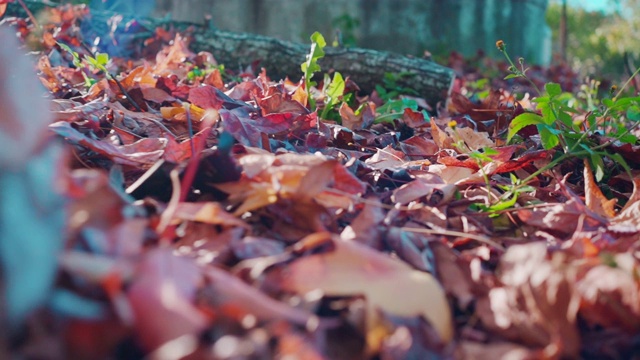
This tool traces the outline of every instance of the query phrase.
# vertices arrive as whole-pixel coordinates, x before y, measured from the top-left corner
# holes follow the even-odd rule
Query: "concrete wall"
[[[330,41],[335,33],[332,21],[346,14],[351,18],[359,20],[359,25],[351,30],[343,29],[343,36],[355,35],[358,46],[420,56],[426,50],[438,55],[454,50],[473,56],[479,48],[489,55],[500,56],[495,49],[495,41],[502,38],[507,44],[512,57],[524,56],[528,62],[548,63],[550,53],[548,48],[550,32],[545,23],[545,13],[548,0],[323,0],[156,0],[156,16],[169,15],[174,19],[201,23],[208,14],[214,26],[223,30],[257,33],[291,41],[307,42],[310,34],[319,30]]]

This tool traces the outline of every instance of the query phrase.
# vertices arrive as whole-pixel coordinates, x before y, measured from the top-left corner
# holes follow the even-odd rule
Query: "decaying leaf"
[[[597,185],[593,175],[591,167],[588,160],[584,159],[585,199],[585,205],[597,214],[606,218],[611,218],[616,215],[615,210],[616,199],[607,199]]]
[[[319,290],[327,296],[353,296],[364,295],[369,305],[367,312],[368,327],[372,328],[377,321],[376,308],[394,315],[407,317],[422,316],[437,330],[442,340],[446,342],[450,341],[453,334],[450,309],[441,286],[430,274],[412,269],[405,264],[358,243],[339,239],[328,234],[315,234],[309,236],[323,236],[331,238],[332,250],[325,253],[303,257],[293,262],[285,271],[282,285],[284,289],[301,294]],[[405,297],[401,294],[412,294]]]
[[[575,290],[576,270],[563,265],[563,254],[555,254],[551,259],[547,259],[547,249],[544,243],[538,242],[525,245],[518,245],[510,247],[501,259],[499,278],[505,286],[492,288],[487,296],[478,300],[476,311],[484,324],[506,338],[529,345],[543,348],[548,357],[577,357],[579,352],[579,336],[576,321],[579,304],[579,298]]]

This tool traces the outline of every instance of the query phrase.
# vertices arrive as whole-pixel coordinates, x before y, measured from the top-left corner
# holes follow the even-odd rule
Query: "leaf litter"
[[[65,202],[66,232],[58,253],[53,237],[31,243],[5,242],[2,259],[6,292],[17,282],[40,280],[40,293],[20,295],[49,307],[26,317],[38,304],[24,302],[30,309],[10,307],[20,300],[6,296],[13,321],[22,321],[22,337],[8,336],[8,353],[51,358],[265,359],[270,358],[338,359],[473,358],[535,359],[592,358],[629,358],[640,351],[640,304],[638,240],[640,236],[640,188],[635,145],[612,144],[631,165],[629,174],[610,166],[607,183],[597,182],[590,162],[572,162],[541,172],[556,154],[536,140],[535,126],[519,129],[525,140],[516,146],[504,143],[509,123],[518,114],[536,109],[527,97],[518,100],[499,82],[482,101],[466,95],[474,75],[468,68],[457,79],[448,105],[434,111],[416,96],[403,98],[425,106],[403,109],[391,120],[378,121],[385,104],[379,94],[350,93],[353,98],[326,112],[332,119],[324,119],[307,107],[311,95],[321,105],[322,84],[307,94],[304,81],[270,79],[265,72],[236,74],[219,66],[212,54],[190,52],[187,35],[161,28],[151,29],[105,65],[114,76],[88,66],[79,66],[59,42],[81,55],[96,56],[88,52],[87,9],[65,6],[48,10],[54,22],[42,25],[41,31],[24,19],[8,18],[3,21],[17,29],[21,40],[36,43],[38,78],[51,95],[50,116],[41,116],[44,107],[22,108],[0,123],[9,140],[0,144],[2,165],[16,174],[0,176],[3,183],[31,175],[18,164],[35,164],[52,149],[42,152],[44,125],[31,120],[48,121],[50,134],[66,145],[66,163],[45,169],[45,177],[64,179],[55,199],[38,198],[43,189],[27,189],[37,194],[23,213],[41,214],[39,205]],[[47,263],[20,257],[20,246],[42,247],[47,243]],[[15,100],[2,92],[1,104],[30,103],[35,95],[20,89]],[[18,72],[29,85],[34,75],[2,60],[0,70]],[[530,177],[530,183],[515,195],[514,181]],[[56,280],[43,282],[58,260]],[[357,89],[357,79],[346,79],[347,89]],[[456,70],[462,60],[452,55],[450,65]],[[498,208],[495,203],[506,195],[512,195]],[[62,221],[42,227],[55,229]]]

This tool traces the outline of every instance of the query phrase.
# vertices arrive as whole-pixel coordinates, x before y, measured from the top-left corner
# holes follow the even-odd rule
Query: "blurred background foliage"
[[[566,61],[579,75],[599,78],[608,78],[615,81],[628,76],[640,65],[640,0],[549,0],[546,15],[546,21],[552,31],[552,65]],[[341,29],[340,37],[344,44],[350,46],[357,46],[359,38],[356,36],[361,25],[359,19],[346,15],[332,20],[332,28]],[[104,10],[104,6],[129,2],[120,0],[61,0],[58,2],[91,4],[92,7]],[[430,49],[434,59],[448,59],[450,48]],[[563,6],[566,2],[566,35],[564,45],[562,39]],[[463,49],[452,49],[457,52]]]
[[[606,0],[600,10],[586,10],[580,3],[588,3],[586,0],[567,3],[566,30],[566,60],[577,73],[585,76],[610,77],[616,79],[620,77],[629,76],[640,64],[640,0]],[[552,30],[554,63],[562,62],[561,35],[562,9],[564,0],[551,0],[547,12],[547,22]]]

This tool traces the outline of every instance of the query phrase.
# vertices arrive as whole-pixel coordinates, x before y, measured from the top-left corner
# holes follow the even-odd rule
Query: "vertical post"
[[[559,36],[560,38],[560,56],[562,61],[565,62],[567,61],[567,41],[568,37],[567,24],[567,0],[562,0],[562,8],[561,12]]]

